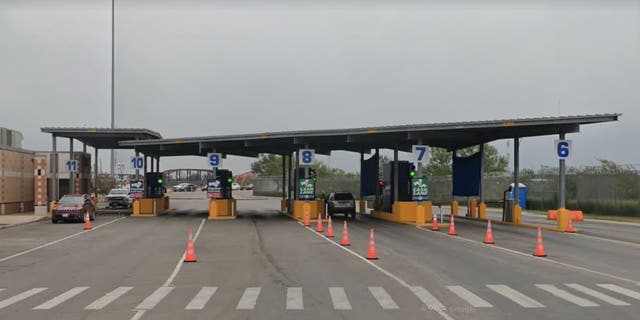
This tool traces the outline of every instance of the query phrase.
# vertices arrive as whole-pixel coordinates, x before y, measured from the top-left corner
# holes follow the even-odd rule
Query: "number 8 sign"
[[[568,159],[571,157],[572,145],[572,141],[570,140],[556,140],[554,141],[555,147],[555,151],[558,158],[559,159]]]
[[[208,161],[208,165],[213,168],[217,168],[217,167],[221,166],[222,158],[221,154],[219,153],[209,153],[207,156]]]
[[[311,149],[300,149],[299,152],[299,164],[302,166],[309,166],[313,163],[315,154],[315,150]]]

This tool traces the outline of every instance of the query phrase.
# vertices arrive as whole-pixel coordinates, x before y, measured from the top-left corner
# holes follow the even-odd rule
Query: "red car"
[[[95,205],[90,197],[85,200],[85,197],[81,195],[64,195],[58,202],[52,213],[52,223],[56,223],[59,221],[84,221],[85,213],[88,212],[91,220],[95,220]]]

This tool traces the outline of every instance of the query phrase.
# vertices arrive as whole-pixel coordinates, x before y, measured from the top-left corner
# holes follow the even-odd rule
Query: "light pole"
[[[115,0],[112,0],[111,25],[111,129],[115,129]],[[114,177],[115,153],[114,149],[111,149],[110,158],[110,171],[111,177]]]

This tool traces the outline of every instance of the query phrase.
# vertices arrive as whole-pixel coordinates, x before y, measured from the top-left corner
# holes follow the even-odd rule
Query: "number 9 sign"
[[[221,166],[222,159],[222,155],[219,153],[209,153],[207,156],[208,164],[210,167],[215,168]]]
[[[554,141],[556,156],[557,154],[558,159],[568,159],[571,157],[572,147],[572,141],[570,140],[556,140]]]
[[[300,149],[299,152],[299,164],[302,166],[309,166],[313,164],[315,154],[315,150],[311,149]]]

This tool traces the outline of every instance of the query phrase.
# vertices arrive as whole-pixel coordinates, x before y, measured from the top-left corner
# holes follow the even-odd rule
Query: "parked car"
[[[130,195],[129,190],[121,188],[117,189],[112,189],[106,197],[109,207],[115,207],[119,206],[126,207],[131,207],[133,201]]]
[[[346,217],[349,217],[349,214],[352,218],[356,218],[356,209],[355,202],[354,198],[352,194],[348,192],[334,192],[327,197],[328,211],[329,216],[333,217],[337,213],[342,214]]]
[[[188,192],[195,191],[196,189],[195,185],[188,183],[181,183],[172,187],[175,193],[176,192]]]
[[[60,221],[84,221],[85,213],[88,212],[91,220],[95,220],[95,205],[89,196],[75,195],[64,195],[57,203],[56,207],[52,211],[52,223],[56,223]]]
[[[253,190],[253,184],[248,184],[243,186],[242,185],[241,190]]]
[[[235,182],[233,182],[231,187],[233,191],[234,190],[235,191],[236,190],[240,190],[241,187],[240,184],[239,184]]]

